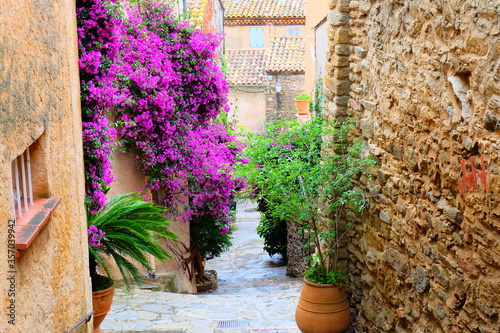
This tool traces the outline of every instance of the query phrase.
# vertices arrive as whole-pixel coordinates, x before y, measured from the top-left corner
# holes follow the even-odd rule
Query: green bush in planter
[[[340,240],[345,233],[339,233],[339,224],[344,223],[343,215],[348,211],[358,212],[364,208],[367,202],[362,191],[354,187],[354,181],[374,162],[361,156],[362,142],[349,134],[354,124],[351,120],[341,123],[330,123],[314,117],[311,122],[302,125],[295,121],[289,122],[280,122],[270,125],[262,135],[249,134],[247,138],[247,146],[245,153],[249,161],[248,165],[240,165],[240,175],[244,176],[251,187],[256,189],[255,194],[258,200],[266,199],[269,213],[265,215],[277,221],[284,220],[296,222],[300,229],[306,229],[316,249],[316,254],[312,259],[311,267],[305,276],[315,283],[343,282],[342,274],[338,272],[337,261],[337,248]]]
[[[311,98],[312,97],[308,94],[304,93],[295,97],[295,100],[310,100]]]

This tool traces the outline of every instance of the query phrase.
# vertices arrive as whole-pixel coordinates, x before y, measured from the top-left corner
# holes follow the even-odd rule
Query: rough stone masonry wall
[[[273,80],[267,80],[266,93],[266,122],[270,123],[277,120],[288,120],[295,119],[295,115],[297,114],[297,108],[294,100],[296,96],[304,93],[305,85],[304,79],[305,75],[303,73],[283,74],[275,74],[270,74],[272,79]],[[282,91],[277,95],[275,88],[276,80],[282,83]]]
[[[325,93],[328,101],[328,116],[351,116],[356,117],[359,131],[366,143],[367,151],[379,162],[372,179],[361,179],[371,202],[369,209],[351,232],[348,248],[351,278],[349,289],[354,313],[354,331],[362,332],[498,332],[499,325],[500,265],[500,125],[500,44],[499,1],[473,0],[397,1],[393,0],[368,1],[330,0],[329,27],[330,51]],[[481,155],[485,157],[486,171],[490,173],[490,184],[487,191],[479,189],[460,194],[458,180],[462,177],[461,160],[467,160],[466,172],[471,172],[468,158]]]

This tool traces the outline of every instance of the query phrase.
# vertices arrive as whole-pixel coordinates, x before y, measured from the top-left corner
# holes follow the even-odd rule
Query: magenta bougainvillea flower
[[[88,235],[88,242],[89,246],[95,247],[103,245],[101,243],[102,238],[107,234],[103,231],[98,229],[95,225],[91,225],[88,229],[87,231]]]
[[[152,190],[162,190],[165,194],[164,205],[171,208],[171,215],[178,211],[176,204],[181,193],[186,199],[183,219],[187,222],[212,221],[212,231],[222,236],[230,232],[229,206],[232,202],[235,189],[240,186],[241,180],[234,177],[233,165],[238,162],[241,145],[217,119],[219,113],[228,111],[227,97],[228,87],[223,74],[214,59],[221,37],[204,33],[184,22],[180,22],[166,5],[152,1],[142,2],[139,10],[137,6],[116,0],[76,0],[77,10],[83,118],[83,133],[86,185],[86,205],[92,214],[106,207],[106,192],[113,179],[111,167],[111,155],[119,135],[121,150],[135,153],[139,167],[147,176],[148,182],[146,186]],[[207,240],[200,236],[201,243]]]

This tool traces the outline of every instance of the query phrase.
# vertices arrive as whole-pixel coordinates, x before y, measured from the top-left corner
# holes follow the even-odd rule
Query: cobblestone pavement
[[[285,276],[285,268],[278,258],[268,256],[263,250],[263,242],[255,232],[259,219],[259,213],[255,211],[256,204],[244,202],[238,204],[237,224],[231,249],[220,257],[207,261],[206,270],[217,270],[219,288],[213,292],[194,295],[144,290],[135,290],[129,294],[120,289],[116,292],[111,311],[101,325],[104,332],[149,332],[224,333],[257,332],[262,333],[299,333],[294,320],[294,312],[303,281],[299,278],[290,278]]]

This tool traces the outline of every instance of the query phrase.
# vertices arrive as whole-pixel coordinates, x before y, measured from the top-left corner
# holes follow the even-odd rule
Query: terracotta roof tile
[[[223,0],[223,4],[225,9],[225,19],[251,18],[305,18],[305,6],[306,0]]]
[[[265,51],[261,49],[259,50],[226,50],[227,70],[227,80],[230,85],[264,85],[266,76],[265,67]]]
[[[305,39],[301,37],[274,37],[271,41],[269,46],[267,59],[266,62],[266,72],[304,72],[305,68]]]
[[[189,15],[190,13],[189,21],[194,24],[197,25],[201,25],[203,21],[208,0],[190,0],[188,5],[189,7]]]

